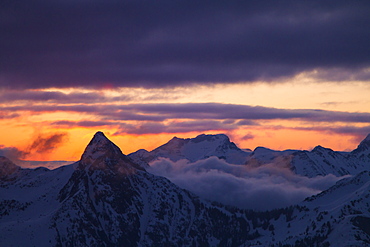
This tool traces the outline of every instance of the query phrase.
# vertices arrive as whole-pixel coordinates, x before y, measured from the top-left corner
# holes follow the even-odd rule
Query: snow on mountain
[[[181,159],[186,159],[192,162],[214,156],[223,159],[232,164],[244,164],[249,153],[240,149],[224,134],[210,135],[203,134],[193,138],[184,139],[175,137],[165,144],[149,152],[145,150],[138,150],[128,156],[138,163],[144,165],[160,157],[167,158],[173,161],[177,161]]]
[[[315,147],[312,151],[301,151],[294,153],[294,157],[291,164],[293,170],[298,174],[310,177],[321,175],[333,174],[337,176],[342,176],[348,174],[355,175],[363,171],[370,170],[370,134],[359,144],[358,148],[348,153],[334,151],[330,149],[319,146]]]
[[[370,242],[369,226],[370,222],[370,171],[365,171],[354,177],[343,179],[327,190],[295,206],[263,212],[240,209],[206,201],[175,185],[167,179],[147,172],[130,158],[122,153],[119,148],[106,138],[103,133],[98,132],[91,141],[79,161],[70,165],[51,170],[45,168],[29,169],[21,169],[4,158],[0,159],[0,174],[6,174],[0,177],[0,246],[257,246],[368,246]]]
[[[369,164],[370,158],[370,134],[368,134],[366,138],[359,144],[357,148],[350,153],[349,154],[349,158],[351,159],[355,159],[361,163],[365,163]],[[369,168],[369,166],[366,167]]]
[[[359,173],[370,169],[370,133],[360,144],[357,149],[347,153],[335,151],[321,146],[317,146],[311,151],[295,151],[293,150],[277,151],[259,147],[254,150],[247,158],[246,165],[253,167],[271,163],[288,167],[297,174],[300,175],[309,177],[324,176],[330,174],[337,176],[341,176],[350,174],[355,175]]]
[[[40,171],[28,169],[30,173],[19,177],[13,181],[1,181],[0,192],[0,246],[145,246],[186,246],[241,245],[253,236],[245,216],[236,209],[230,209],[220,205],[204,201],[189,192],[178,187],[165,178],[152,175],[134,163],[101,133],[98,132],[87,147],[80,161],[74,164],[53,170],[41,169]]]
[[[289,166],[291,165],[287,164],[290,162],[291,155],[297,150],[291,150],[277,151],[263,147],[257,147],[253,152],[252,151],[248,157],[247,156],[246,164],[251,167],[256,167],[267,164],[273,163],[275,164],[284,162],[284,166],[290,167]]]
[[[251,246],[257,245],[264,246],[369,246],[370,242],[370,213],[369,209],[370,203],[370,171],[365,171],[352,178],[347,178],[337,182],[338,183],[325,191],[315,196],[309,197],[303,202],[295,206],[287,208],[286,211],[278,210],[269,211],[270,215],[274,215],[259,233],[263,236],[250,242]],[[268,214],[260,212],[260,215]]]
[[[312,151],[286,150],[282,151],[277,151],[262,147],[258,147],[252,152],[245,151],[238,148],[235,144],[231,142],[227,136],[222,134],[214,135],[206,135],[202,134],[195,138],[183,139],[175,137],[165,144],[149,152],[143,149],[130,154],[129,157],[136,163],[145,168],[149,167],[148,163],[152,162],[160,158],[167,158],[175,162],[179,160],[184,159],[193,162],[215,156],[231,164],[244,164],[250,167],[256,167],[268,164],[273,164],[288,168],[299,175],[310,177],[323,176],[330,174],[340,177],[348,174],[355,175],[362,171],[370,169],[370,134],[362,141],[356,149],[351,152],[340,152],[319,146],[315,147]]]

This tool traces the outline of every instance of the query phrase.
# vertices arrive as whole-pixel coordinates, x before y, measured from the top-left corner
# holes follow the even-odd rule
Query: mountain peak
[[[106,137],[103,132],[98,131],[100,132],[96,132],[94,136],[87,146],[84,152],[81,157],[80,164],[83,168],[90,167],[102,169],[111,168],[122,170],[123,167],[126,170],[130,170],[135,169],[144,170],[140,166],[134,163],[131,159],[124,155],[118,146],[117,146]]]
[[[366,151],[367,153],[370,149],[370,134],[368,134],[365,139],[363,139],[356,149],[351,152],[357,153],[364,152]]]
[[[0,179],[3,178],[4,178],[14,173],[19,170],[20,170],[20,167],[16,165],[10,160],[7,158],[3,156],[0,156]]]
[[[229,141],[229,139],[227,135],[223,134],[218,134],[214,135],[208,134],[202,134],[192,139],[192,142],[196,143],[206,141],[213,141],[218,140],[225,141]]]
[[[103,155],[112,154],[122,154],[121,150],[112,142],[103,134],[105,133],[98,131],[100,132],[96,132],[94,136],[87,146],[83,154],[82,155],[81,160],[92,159],[94,160]]]
[[[323,147],[324,146],[319,145],[315,147],[312,151],[313,152],[320,153],[328,151],[333,151],[332,149]]]
[[[95,133],[93,138],[102,139],[108,139],[104,134],[103,132],[99,131]]]

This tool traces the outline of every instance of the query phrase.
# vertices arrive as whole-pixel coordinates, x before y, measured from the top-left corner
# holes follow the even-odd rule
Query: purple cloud
[[[220,121],[204,120],[189,120],[191,121],[175,122],[166,123],[150,122],[146,122],[139,124],[130,124],[124,123],[114,135],[126,134],[124,133],[133,134],[148,134],[171,133],[185,133],[195,131],[199,132],[203,132],[213,130],[230,130],[235,129],[239,126],[228,124],[224,124]]]
[[[15,147],[7,147],[3,145],[0,145],[0,156],[4,156],[13,161],[14,162],[18,161],[19,160],[23,159],[30,153],[21,150]]]
[[[35,102],[60,103],[58,104],[69,103],[67,104],[76,103],[96,103],[101,102],[124,101],[128,101],[132,99],[130,96],[108,97],[101,93],[96,92],[80,93],[66,93],[54,91],[41,91],[19,90],[4,90],[0,92],[0,103],[19,102],[29,102],[27,101]]]
[[[370,76],[366,69],[370,64],[369,55],[370,4],[366,1],[320,1],[279,2],[266,0],[256,2],[244,1],[175,1],[161,0],[153,2],[147,1],[94,1],[89,3],[82,1],[22,1],[5,1],[1,6],[0,30],[2,53],[0,58],[1,74],[0,87],[15,88],[76,87],[162,87],[188,85],[192,83],[239,82],[252,82],[262,79],[267,81],[294,75],[302,72],[314,70],[321,71],[320,76],[330,80],[344,80],[351,79],[368,80]]]
[[[15,106],[0,106],[0,116],[17,117],[20,113],[24,111],[32,113],[55,112],[69,112],[83,114],[88,118],[88,116],[94,115],[96,120],[87,119],[82,121],[75,121],[67,120],[51,122],[50,124],[54,125],[70,127],[86,127],[111,126],[118,126],[117,134],[129,133],[134,134],[177,133],[182,133],[196,131],[201,132],[211,130],[231,130],[240,128],[244,126],[262,126],[260,120],[286,120],[301,121],[311,125],[308,127],[287,127],[274,125],[270,126],[265,124],[264,128],[270,128],[275,129],[279,128],[307,130],[347,134],[351,134],[357,136],[369,134],[370,113],[346,112],[311,109],[281,109],[269,107],[214,103],[190,103],[156,104],[129,104],[125,105],[111,104],[98,104],[87,104],[83,105],[77,104],[64,105],[46,104],[23,104]],[[316,122],[329,123],[331,126],[313,126]],[[348,126],[338,126],[332,124],[339,122],[346,123]],[[360,128],[357,123],[366,124]]]

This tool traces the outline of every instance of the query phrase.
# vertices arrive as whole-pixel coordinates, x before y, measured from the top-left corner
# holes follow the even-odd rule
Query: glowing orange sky
[[[272,109],[317,109],[336,112],[353,113],[370,113],[370,85],[365,82],[327,83],[317,83],[310,81],[296,82],[294,78],[285,83],[273,84],[266,83],[221,85],[210,87],[203,86],[182,88],[156,89],[149,90],[140,88],[105,90],[68,89],[68,90],[53,89],[34,91],[30,94],[42,92],[60,93],[64,96],[86,97],[85,101],[76,102],[70,99],[64,101],[49,99],[44,101],[35,99],[9,100],[1,104],[3,114],[1,120],[0,139],[0,148],[14,147],[24,152],[22,159],[33,160],[78,160],[88,142],[96,131],[102,131],[127,154],[142,148],[151,150],[167,142],[174,136],[190,138],[202,133],[212,134],[225,133],[241,148],[253,149],[258,146],[264,146],[273,149],[311,149],[318,144],[336,150],[352,150],[364,136],[356,132],[341,132],[329,131],[333,126],[342,128],[365,129],[369,127],[370,121],[363,120],[359,122],[353,121],[310,121],[299,119],[267,119],[253,120],[252,123],[242,124],[236,119],[210,119],[206,121],[199,116],[193,119],[188,118],[160,120],[156,119],[160,115],[156,113],[136,112],[136,116],[127,120],[120,118],[121,110],[106,116],[102,115],[107,109],[139,103],[148,105],[155,104],[217,103],[237,105],[272,107]],[[154,133],[150,132],[156,129],[156,125],[164,129]],[[13,93],[17,91],[3,91],[2,93]],[[209,123],[215,127],[206,126]],[[91,94],[96,98],[90,99]],[[39,143],[35,144],[36,139]]]

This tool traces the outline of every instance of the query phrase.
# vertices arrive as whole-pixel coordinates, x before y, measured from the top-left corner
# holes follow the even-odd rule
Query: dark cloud
[[[115,134],[116,135],[127,134],[125,133],[132,134],[148,134],[171,133],[184,133],[196,131],[199,132],[203,132],[213,130],[224,130],[224,131],[236,129],[238,126],[231,124],[225,124],[220,121],[206,120],[191,120],[187,121],[182,121],[180,122],[176,121],[167,123],[151,122],[146,122],[138,124],[131,124],[123,123]]]
[[[119,125],[119,123],[112,122],[106,121],[75,121],[63,120],[59,120],[61,121],[56,121],[51,123],[51,125],[55,125],[59,127],[68,127],[66,128],[74,127],[83,127],[88,128],[93,127],[91,128],[97,127],[110,126],[115,125]]]
[[[25,158],[29,153],[26,152],[19,149],[15,147],[7,147],[3,145],[0,145],[0,156],[4,156],[13,161],[13,162],[17,162],[17,161]]]
[[[95,116],[94,120],[87,119],[82,121],[67,120],[51,122],[50,124],[62,127],[82,127],[87,128],[109,126],[114,126],[117,128],[116,135],[127,134],[185,133],[195,131],[201,132],[215,130],[220,130],[227,131],[250,126],[262,126],[261,120],[287,120],[300,121],[310,124],[306,127],[287,127],[274,125],[270,126],[264,123],[264,128],[279,129],[292,129],[317,131],[331,133],[352,135],[357,137],[358,139],[370,132],[369,126],[370,122],[370,113],[346,112],[311,109],[282,109],[269,107],[214,103],[184,103],[150,104],[129,104],[125,105],[113,104],[67,104],[63,105],[49,104],[32,104],[28,103],[14,106],[0,106],[0,118],[15,118],[23,115],[20,113],[25,111],[34,114],[48,112],[69,112],[89,116],[92,114]],[[336,125],[328,125],[327,123],[334,124],[339,122],[348,124],[344,126]],[[243,139],[252,139],[254,135],[246,135]],[[319,123],[316,127],[312,124]],[[359,122],[362,126],[357,125]]]
[[[6,112],[4,112],[0,111],[0,119],[11,119],[16,118],[20,116],[18,113]]]
[[[29,153],[48,153],[52,151],[58,147],[60,145],[67,139],[68,135],[67,133],[54,133],[52,134],[39,134],[29,147]]]
[[[193,192],[204,198],[243,208],[265,210],[284,207],[298,203],[305,198],[328,188],[341,178],[330,175],[324,177],[320,176],[313,178],[309,178],[296,175],[287,168],[285,163],[279,163],[267,164],[256,168],[252,168],[242,165],[232,165],[215,157],[190,163],[186,160],[181,160],[177,162],[173,162],[165,158],[161,158],[152,162],[148,171],[154,174],[166,177],[176,184]]]
[[[0,45],[2,52],[0,59],[0,87],[16,88],[69,87],[81,86],[86,87],[142,86],[147,87],[157,87],[181,85],[188,83],[200,83],[254,81],[259,79],[270,80],[280,77],[292,76],[303,71],[317,70],[319,76],[332,80],[361,79],[370,79],[369,71],[364,70],[370,66],[370,15],[370,4],[366,1],[274,1],[170,1],[166,0],[154,1],[46,1],[42,0],[30,1],[2,1],[0,11]]]
[[[123,101],[127,101],[132,99],[130,96],[110,97],[104,95],[104,94],[96,92],[80,93],[66,93],[54,91],[41,91],[19,90],[2,90],[0,93],[0,103],[21,102],[36,102],[59,103],[63,104],[64,103],[68,104],[75,103],[96,103],[100,102]]]
[[[310,109],[282,109],[267,107],[242,105],[213,103],[181,103],[177,104],[135,104],[119,105],[115,104],[73,105],[32,105],[32,104],[13,106],[6,106],[0,107],[0,112],[5,116],[19,111],[28,111],[32,113],[53,112],[69,112],[89,115],[94,113],[96,120],[73,121],[69,120],[57,121],[50,123],[54,125],[70,127],[88,127],[111,126],[118,126],[119,128],[116,134],[131,133],[131,134],[168,133],[182,133],[194,131],[223,130],[229,130],[236,129],[247,126],[262,126],[260,120],[285,120],[302,121],[312,126],[304,127],[264,126],[266,128],[278,128],[308,130],[336,133],[358,135],[364,135],[369,133],[370,113],[346,112],[322,110]],[[347,126],[337,126],[333,125],[329,126],[325,123],[340,123],[347,123]],[[365,124],[365,126],[356,126],[357,123]],[[321,124],[316,126],[311,125],[318,122]],[[134,123],[127,121],[136,121]],[[253,136],[245,136],[250,138]]]
[[[39,133],[26,150],[22,150],[16,147],[8,147],[0,144],[0,156],[4,156],[8,158],[19,165],[26,167],[31,167],[38,163],[36,162],[25,161],[29,156],[35,153],[39,153],[46,154],[51,152],[59,146],[63,144],[68,138],[68,134],[60,132],[58,133],[48,133],[50,134],[43,133]],[[41,164],[43,162],[37,162],[40,164],[35,166],[40,166],[52,167],[53,161],[49,164],[45,165],[47,163]],[[57,163],[59,164],[66,163],[63,161],[54,163],[54,168]]]
[[[255,138],[255,134],[254,136],[251,132],[249,132],[245,135],[241,137],[243,138],[240,139],[245,140],[251,140]]]
[[[280,119],[301,120],[313,122],[345,122],[370,123],[370,113],[348,112],[335,111],[312,109],[283,109],[267,107],[217,103],[169,103],[167,104],[138,104],[116,105],[35,105],[5,106],[0,108],[2,112],[28,111],[37,112],[51,112],[62,111],[69,112],[92,113],[112,119],[119,120],[161,121],[171,119],[207,119],[230,120],[241,120],[236,124],[243,125],[252,125],[256,122],[243,120],[267,120]]]
[[[186,103],[184,104],[132,104],[118,107],[122,110],[138,112],[144,114],[156,114],[161,115],[169,119],[218,119],[261,120],[284,119],[326,122],[355,122],[370,123],[370,113],[357,113],[321,110],[313,109],[283,109],[267,107],[230,104],[212,103]]]

